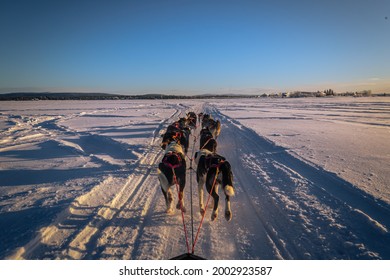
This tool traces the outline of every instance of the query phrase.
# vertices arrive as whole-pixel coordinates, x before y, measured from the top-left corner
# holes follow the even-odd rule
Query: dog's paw
[[[211,216],[211,220],[213,221],[217,219],[218,215],[218,213],[214,211],[213,211]]]
[[[231,221],[232,217],[232,212],[230,211],[226,211],[225,214],[225,218],[229,223]]]
[[[205,213],[205,211],[203,207],[201,208],[200,209],[200,214],[203,216]]]

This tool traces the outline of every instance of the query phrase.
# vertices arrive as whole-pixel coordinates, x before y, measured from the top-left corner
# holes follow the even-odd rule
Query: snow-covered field
[[[186,252],[186,246],[180,211],[167,216],[157,176],[156,168],[163,155],[160,145],[160,133],[171,123],[190,111],[210,113],[223,124],[218,141],[218,152],[229,160],[233,169],[236,194],[232,199],[233,220],[228,223],[221,212],[218,220],[211,222],[208,210],[194,253],[209,259],[390,259],[390,98],[386,97],[367,98],[249,99],[221,100],[56,101],[0,102],[0,259],[168,259]],[[188,210],[185,217],[191,240],[190,205],[190,184],[193,188],[194,229],[195,234],[200,221],[195,175],[188,171],[185,201]],[[194,152],[191,139],[189,157]]]

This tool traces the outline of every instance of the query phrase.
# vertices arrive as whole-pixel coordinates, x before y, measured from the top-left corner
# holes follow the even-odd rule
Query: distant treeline
[[[153,99],[201,99],[208,98],[206,99],[223,98],[254,98],[258,96],[250,95],[194,95],[190,96],[186,95],[177,95],[155,94],[133,95],[124,95],[101,93],[8,93],[4,94],[0,94],[0,101],[16,101],[39,100],[122,100]]]
[[[56,93],[49,93],[45,92],[39,93],[34,93],[24,92],[0,94],[0,101],[18,101],[41,100],[133,100],[142,99],[146,100],[151,99],[220,99],[243,98],[263,98],[267,97],[274,98],[292,98],[315,97],[344,96],[353,96],[357,97],[366,96],[389,96],[390,94],[383,93],[381,94],[372,94],[371,91],[336,93],[330,89],[322,92],[319,91],[315,92],[307,92],[299,91],[283,93],[273,93],[269,94],[267,93],[255,95],[245,95],[235,94],[215,95],[211,94],[199,95],[177,95],[155,94],[133,95],[125,95],[102,93],[76,93],[72,92]]]

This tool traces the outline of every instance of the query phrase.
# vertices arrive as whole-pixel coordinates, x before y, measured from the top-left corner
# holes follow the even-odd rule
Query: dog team
[[[196,178],[198,186],[199,206],[200,215],[205,215],[206,210],[204,202],[204,186],[214,202],[211,218],[213,222],[218,216],[219,196],[218,191],[221,187],[225,195],[225,217],[228,222],[232,219],[232,214],[230,202],[230,197],[234,195],[233,176],[230,163],[222,156],[217,153],[217,139],[221,130],[221,124],[219,120],[214,120],[209,114],[189,112],[186,116],[168,126],[167,130],[162,136],[162,141],[161,146],[165,151],[163,158],[158,167],[158,176],[167,207],[167,213],[173,213],[174,192],[171,187],[176,187],[178,191],[178,201],[175,208],[186,211],[184,200],[184,190],[186,183],[186,173],[187,167],[186,158],[188,151],[191,133],[197,128],[197,123],[201,124],[201,129],[199,137],[200,141],[199,149],[195,154],[194,160],[197,166],[196,171]]]

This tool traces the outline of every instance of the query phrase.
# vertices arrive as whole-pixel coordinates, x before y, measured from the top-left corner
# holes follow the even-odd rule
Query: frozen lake
[[[218,139],[218,152],[232,164],[236,194],[232,199],[233,221],[227,222],[221,214],[215,222],[210,221],[211,211],[207,213],[195,251],[197,255],[210,259],[390,259],[390,144],[390,97],[372,97],[368,98],[248,99],[99,101],[50,101],[0,102],[0,259],[168,259],[185,252],[185,243],[180,211],[167,216],[156,170],[163,154],[160,136],[167,126],[190,111],[208,113],[222,122],[221,134]],[[200,222],[195,175],[188,171],[185,201],[188,210],[193,197],[195,230]],[[191,135],[189,157],[200,147],[194,141],[201,128],[197,128]],[[190,229],[190,210],[185,215],[187,226]],[[190,194],[190,183],[194,190]]]

